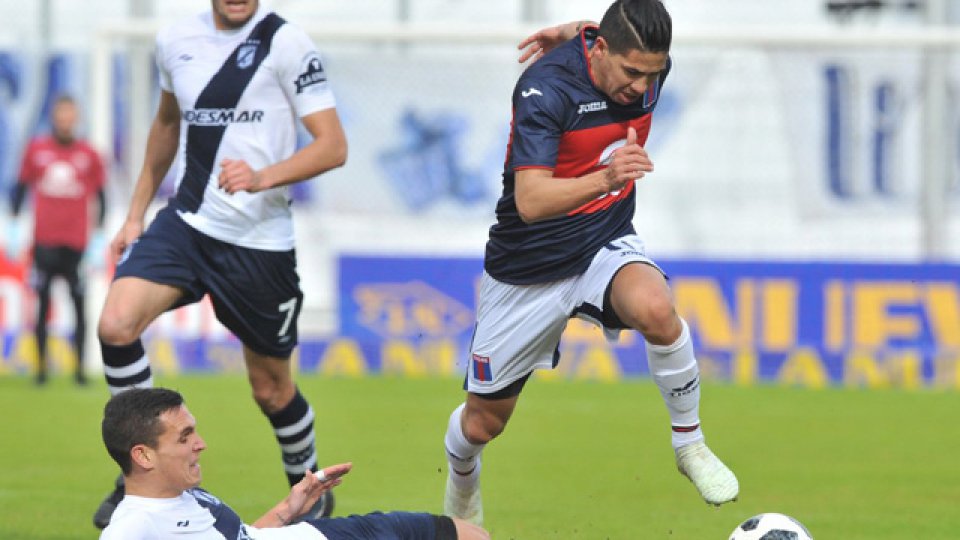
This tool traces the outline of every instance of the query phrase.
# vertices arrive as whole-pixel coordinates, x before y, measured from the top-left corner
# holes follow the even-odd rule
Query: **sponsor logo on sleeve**
[[[303,70],[294,82],[296,86],[296,93],[299,94],[309,87],[316,84],[321,83],[327,80],[318,54],[314,53],[310,53],[303,62]]]

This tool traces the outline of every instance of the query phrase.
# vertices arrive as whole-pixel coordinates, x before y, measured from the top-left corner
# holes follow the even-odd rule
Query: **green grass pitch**
[[[725,539],[740,520],[765,510],[786,513],[804,522],[817,539],[960,539],[960,434],[956,393],[929,391],[806,390],[776,386],[738,387],[711,382],[704,385],[701,414],[710,446],[736,471],[741,483],[740,501],[718,508],[708,507],[673,465],[666,414],[655,387],[648,380],[613,384],[531,380],[506,432],[484,452],[483,491],[487,527],[496,539]],[[318,413],[317,434],[322,464],[353,460],[355,468],[338,490],[337,515],[397,509],[439,512],[446,468],[441,442],[449,412],[463,397],[457,380],[388,378],[338,379],[301,376],[299,385]],[[99,441],[99,416],[108,393],[103,382],[77,389],[63,378],[39,390],[26,378],[0,377],[0,414],[3,418],[0,451],[0,538],[56,540],[97,537],[90,517],[117,473]],[[250,523],[287,492],[272,432],[254,405],[244,376],[181,376],[157,382],[183,392],[209,446],[203,457],[204,487],[226,500]]]

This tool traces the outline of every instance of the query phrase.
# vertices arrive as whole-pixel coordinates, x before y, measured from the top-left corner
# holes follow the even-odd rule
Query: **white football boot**
[[[676,451],[676,460],[679,471],[690,479],[706,502],[716,506],[736,500],[739,490],[739,485],[736,477],[733,472],[701,441],[680,447]]]
[[[483,521],[483,512],[479,484],[474,490],[461,490],[454,484],[452,479],[448,474],[444,499],[444,514],[450,517],[459,518],[482,527]]]

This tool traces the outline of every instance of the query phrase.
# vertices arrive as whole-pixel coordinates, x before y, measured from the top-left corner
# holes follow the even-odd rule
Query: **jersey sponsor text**
[[[205,108],[201,109],[187,110],[182,113],[183,120],[189,124],[211,126],[227,125],[233,123],[239,123],[262,122],[264,117],[264,111],[260,110],[239,110],[231,108]]]
[[[578,115],[582,114],[587,113],[605,110],[607,109],[607,105],[606,101],[594,101],[596,102],[584,103],[579,104],[578,112],[577,113]]]

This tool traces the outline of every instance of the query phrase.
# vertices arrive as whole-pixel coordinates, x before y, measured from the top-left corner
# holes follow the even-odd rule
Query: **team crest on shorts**
[[[493,380],[492,369],[489,357],[480,356],[476,354],[472,354],[473,376],[474,379],[481,382],[489,382]]]

